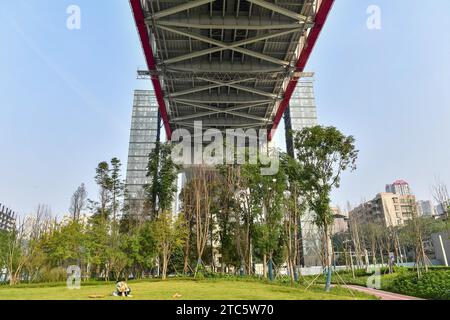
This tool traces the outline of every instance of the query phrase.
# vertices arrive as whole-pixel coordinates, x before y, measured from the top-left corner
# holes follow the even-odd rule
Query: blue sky
[[[122,0],[18,0],[2,2],[0,16],[3,23],[0,29],[0,201],[24,214],[31,213],[40,202],[50,205],[54,214],[66,214],[72,193],[80,183],[85,182],[91,199],[98,196],[93,182],[94,170],[98,162],[117,156],[126,162],[133,90],[150,86],[148,82],[136,80],[136,69],[145,64],[128,1]],[[430,198],[430,187],[436,175],[450,185],[450,149],[447,142],[450,135],[450,38],[448,34],[450,5],[448,0],[430,0],[425,11],[420,0],[337,0],[326,26],[316,47],[307,69],[316,72],[316,92],[320,124],[336,126],[344,132],[355,136],[360,153],[357,172],[343,175],[341,189],[334,194],[334,202],[343,206],[347,200],[355,204],[383,190],[385,184],[401,178],[409,181],[420,200]],[[382,13],[382,29],[377,32],[366,28],[366,8],[372,4],[380,6]],[[73,3],[82,9],[82,29],[71,31],[66,28],[66,8]],[[279,129],[276,139],[281,142],[284,132]]]

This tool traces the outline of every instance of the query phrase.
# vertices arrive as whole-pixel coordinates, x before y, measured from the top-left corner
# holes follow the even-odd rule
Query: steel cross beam
[[[314,26],[310,32],[296,65],[297,71],[299,72],[303,72],[318,39],[334,3],[334,0],[322,0],[318,9]],[[268,135],[268,139],[271,140],[278,126],[285,111],[288,106],[293,93],[297,85],[299,77],[295,76],[290,79],[289,83],[286,89],[284,98],[279,105],[272,127]]]
[[[191,1],[184,4],[179,5],[162,11],[160,11],[152,15],[151,18],[155,19],[159,19],[163,17],[169,16],[183,11],[186,11],[193,8],[216,1],[217,0],[194,0],[196,1]]]
[[[267,92],[255,89],[234,84],[230,82],[223,82],[206,78],[200,78],[200,80],[207,81],[219,85],[219,87],[224,86],[230,87],[235,89],[244,91],[267,97],[274,99],[278,98],[277,94]]]
[[[212,21],[204,24],[197,22],[191,22],[190,23],[191,19],[181,19],[159,20],[155,23],[158,25],[173,27],[196,29],[213,29],[234,30],[238,29],[247,30],[270,30],[291,29],[299,26],[300,24],[298,22],[290,23],[281,23],[268,21],[265,25],[259,18],[258,24],[254,23],[254,24],[249,20],[243,20],[247,17],[238,17],[232,16],[225,19],[221,19],[223,23]]]
[[[278,59],[240,47],[246,45],[264,40],[289,34],[300,30],[303,28],[298,27],[273,33],[257,36],[249,39],[245,39],[231,44],[227,44],[221,41],[215,40],[205,36],[187,31],[183,31],[178,29],[159,25],[157,25],[158,28],[197,40],[216,46],[215,48],[211,48],[174,58],[165,60],[165,64],[169,64],[186,60],[216,52],[227,50],[232,50],[251,56],[277,64],[286,66],[290,63],[287,61]]]
[[[228,127],[237,128],[245,128],[260,127],[265,125],[261,123],[250,122],[252,123],[238,123],[240,124],[234,123],[229,123],[225,122],[219,123],[221,122],[217,122],[215,123],[203,123],[202,126],[204,129],[216,127],[221,127],[230,128]],[[184,122],[180,122],[176,124],[186,126],[184,127],[196,128],[192,123]]]
[[[236,111],[240,110],[259,106],[268,104],[266,103],[258,103],[260,104],[255,104],[240,106],[223,109],[215,108],[213,108],[217,110],[213,111],[200,113],[197,113],[185,116],[177,117],[171,120],[172,122],[186,120],[200,117],[213,115],[223,113],[228,113],[231,111]]]
[[[230,97],[226,96],[226,100],[222,94],[222,99],[218,99],[214,97],[211,98],[211,100],[198,99],[198,97],[184,98],[176,98],[172,100],[177,101],[179,101],[183,103],[198,103],[219,104],[246,104],[250,103],[254,104],[261,103],[266,103],[268,104],[273,102],[273,100],[272,99],[250,100],[230,100]]]
[[[270,10],[271,10],[280,14],[291,18],[300,21],[306,22],[308,19],[307,17],[300,14],[284,8],[272,3],[262,0],[246,0],[246,1],[264,8]]]
[[[207,90],[216,88],[224,86],[231,86],[238,83],[250,81],[255,80],[254,78],[238,80],[233,81],[229,82],[215,82],[212,80],[208,79],[198,78],[199,80],[211,82],[216,84],[208,85],[204,86],[190,89],[172,93],[173,94],[169,94],[170,97],[175,97],[179,96]]]
[[[264,122],[268,121],[269,119],[252,115],[250,114],[241,113],[232,111],[231,108],[227,109],[221,109],[198,103],[192,103],[188,101],[180,99],[174,99],[174,100],[190,106],[211,111],[215,113],[224,113],[232,115],[246,118],[259,121]],[[245,106],[246,109],[250,106]],[[239,106],[243,108],[245,107],[241,106]]]

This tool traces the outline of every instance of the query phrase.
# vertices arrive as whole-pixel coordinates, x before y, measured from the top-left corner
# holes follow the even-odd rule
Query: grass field
[[[91,295],[104,296],[96,299],[104,300],[106,299],[155,300],[228,300],[232,299],[241,300],[261,300],[265,299],[280,300],[337,300],[376,299],[372,296],[353,291],[350,293],[347,289],[336,287],[329,293],[325,293],[322,286],[312,287],[307,290],[303,288],[293,288],[276,284],[269,284],[258,281],[203,280],[184,280],[172,279],[165,281],[151,280],[128,283],[132,290],[132,298],[113,297],[112,293],[116,287],[114,283],[82,286],[80,290],[70,290],[64,286],[41,287],[29,286],[12,287],[4,286],[0,287],[0,300],[89,300]],[[177,293],[182,296],[174,298]]]

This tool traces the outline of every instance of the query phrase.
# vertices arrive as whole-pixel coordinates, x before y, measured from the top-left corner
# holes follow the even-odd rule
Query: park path
[[[362,292],[373,295],[381,299],[382,300],[425,300],[420,298],[409,296],[399,294],[370,288],[360,286],[352,285],[345,285],[344,287]]]

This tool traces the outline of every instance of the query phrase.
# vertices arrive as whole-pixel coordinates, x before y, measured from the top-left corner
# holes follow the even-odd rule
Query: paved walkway
[[[381,299],[382,300],[425,300],[420,298],[409,296],[399,294],[380,290],[353,285],[345,285],[344,287],[362,292],[373,295]]]

